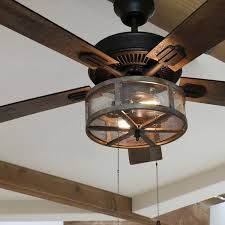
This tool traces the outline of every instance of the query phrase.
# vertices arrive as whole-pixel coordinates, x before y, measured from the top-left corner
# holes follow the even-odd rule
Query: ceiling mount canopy
[[[126,25],[134,29],[146,23],[149,18],[154,12],[155,8],[154,7],[154,1],[152,0],[115,0],[114,3],[114,10],[116,14],[120,17],[122,22]]]
[[[127,77],[111,79],[95,86],[89,93],[86,99],[86,130],[87,134],[91,139],[100,144],[112,147],[118,147],[127,149],[134,148],[142,148],[151,147],[168,143],[177,139],[186,131],[187,125],[185,114],[185,103],[183,90],[171,82],[156,78],[139,76]]]

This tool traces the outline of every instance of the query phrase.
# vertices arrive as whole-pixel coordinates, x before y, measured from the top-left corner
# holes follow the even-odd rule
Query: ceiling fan
[[[110,36],[104,39],[94,46],[19,3],[13,0],[0,0],[0,24],[66,56],[88,67],[89,77],[96,86],[92,88],[87,86],[48,95],[6,105],[0,107],[0,123],[32,114],[64,106],[86,100],[86,131],[88,136],[97,143],[112,147],[119,147],[128,149],[130,164],[137,164],[162,159],[161,145],[175,140],[185,133],[187,126],[187,121],[185,115],[185,100],[196,102],[225,106],[225,82],[182,77],[182,67],[210,49],[225,39],[225,0],[208,0],[178,26],[165,38],[152,33],[138,32],[138,27],[145,24],[154,11],[154,0],[114,0],[114,11],[121,19],[124,24],[131,27],[131,31]]]

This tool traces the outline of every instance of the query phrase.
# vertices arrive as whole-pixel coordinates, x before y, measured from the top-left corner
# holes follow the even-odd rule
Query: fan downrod
[[[154,0],[115,0],[114,3],[114,10],[117,16],[119,16],[124,24],[130,27],[132,32],[136,32],[138,31],[138,27],[146,23],[149,18],[151,17],[154,12],[155,8],[154,7]]]

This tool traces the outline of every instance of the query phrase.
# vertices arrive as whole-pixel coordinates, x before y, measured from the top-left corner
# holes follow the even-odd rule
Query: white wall
[[[221,203],[223,204],[214,205],[216,206],[211,207],[210,212],[210,225],[224,225],[225,223],[225,203]]]

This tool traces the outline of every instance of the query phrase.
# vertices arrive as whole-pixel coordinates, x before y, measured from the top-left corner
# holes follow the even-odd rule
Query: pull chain
[[[118,132],[118,141],[117,145],[118,143],[117,152],[117,194],[121,193],[120,192],[120,154],[119,141],[120,143],[119,136],[119,129]],[[117,225],[121,225],[120,224],[119,214],[117,220]]]
[[[118,195],[120,192],[120,162],[119,164],[120,160],[119,147],[117,150],[117,191]]]
[[[117,192],[119,195],[120,191],[120,154],[119,149],[120,151],[119,144],[120,140],[119,139],[119,129],[117,135],[118,133],[118,139],[117,143],[118,141],[117,146]]]
[[[159,181],[158,166],[158,162],[156,162],[156,187],[157,191],[156,189],[157,193],[157,220],[156,225],[161,225],[159,218],[160,214],[159,205]]]

